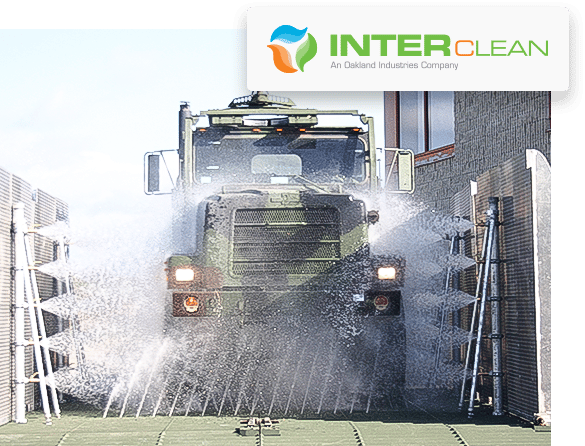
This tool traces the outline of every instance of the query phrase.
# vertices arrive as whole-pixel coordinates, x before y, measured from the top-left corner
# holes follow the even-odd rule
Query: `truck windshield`
[[[305,179],[315,183],[352,183],[365,181],[365,143],[356,135],[217,135],[213,135],[209,132],[198,132],[193,136],[196,155],[196,182],[203,183],[287,183],[301,182]]]

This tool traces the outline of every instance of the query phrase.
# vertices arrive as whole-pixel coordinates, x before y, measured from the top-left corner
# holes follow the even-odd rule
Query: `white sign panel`
[[[357,7],[253,7],[248,10],[247,25],[247,81],[249,90],[300,91],[466,90],[537,90],[564,91],[569,87],[569,14],[567,9],[555,6],[481,7],[467,6]]]

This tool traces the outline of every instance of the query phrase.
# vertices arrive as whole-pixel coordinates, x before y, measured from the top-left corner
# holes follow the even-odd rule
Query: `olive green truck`
[[[391,253],[371,254],[369,233],[373,225],[385,225],[377,209],[380,197],[388,193],[409,193],[413,191],[413,152],[397,149],[375,149],[373,119],[354,111],[299,109],[290,99],[270,96],[265,92],[253,92],[248,96],[234,99],[228,108],[192,114],[188,103],[182,103],[179,114],[178,176],[172,191],[175,214],[173,226],[176,253],[167,262],[169,310],[175,318],[237,317],[244,324],[278,313],[326,312],[336,307],[358,312],[366,317],[400,318],[405,261]],[[160,151],[145,154],[145,193],[161,194],[159,178],[164,152]]]

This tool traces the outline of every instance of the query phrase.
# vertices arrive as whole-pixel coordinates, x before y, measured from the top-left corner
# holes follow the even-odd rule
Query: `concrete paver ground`
[[[535,427],[512,417],[478,416],[471,420],[457,414],[389,413],[369,415],[356,413],[350,415],[325,416],[320,419],[280,419],[280,436],[240,436],[237,431],[242,417],[187,416],[123,417],[109,416],[105,419],[98,410],[66,410],[60,419],[53,419],[53,425],[46,425],[43,414],[39,412],[28,413],[28,424],[10,423],[0,427],[0,445],[37,446],[135,446],[170,446],[289,445],[328,446],[332,445],[371,446],[448,446],[452,445],[483,446],[547,446],[551,444],[551,429]]]

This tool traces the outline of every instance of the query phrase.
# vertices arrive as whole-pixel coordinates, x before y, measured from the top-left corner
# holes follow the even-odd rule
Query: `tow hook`
[[[253,417],[246,420],[240,420],[240,426],[238,429],[238,433],[243,436],[253,436],[257,435],[272,436],[280,436],[280,429],[278,425],[279,421],[277,420],[272,420],[268,417],[262,418],[257,418]]]

